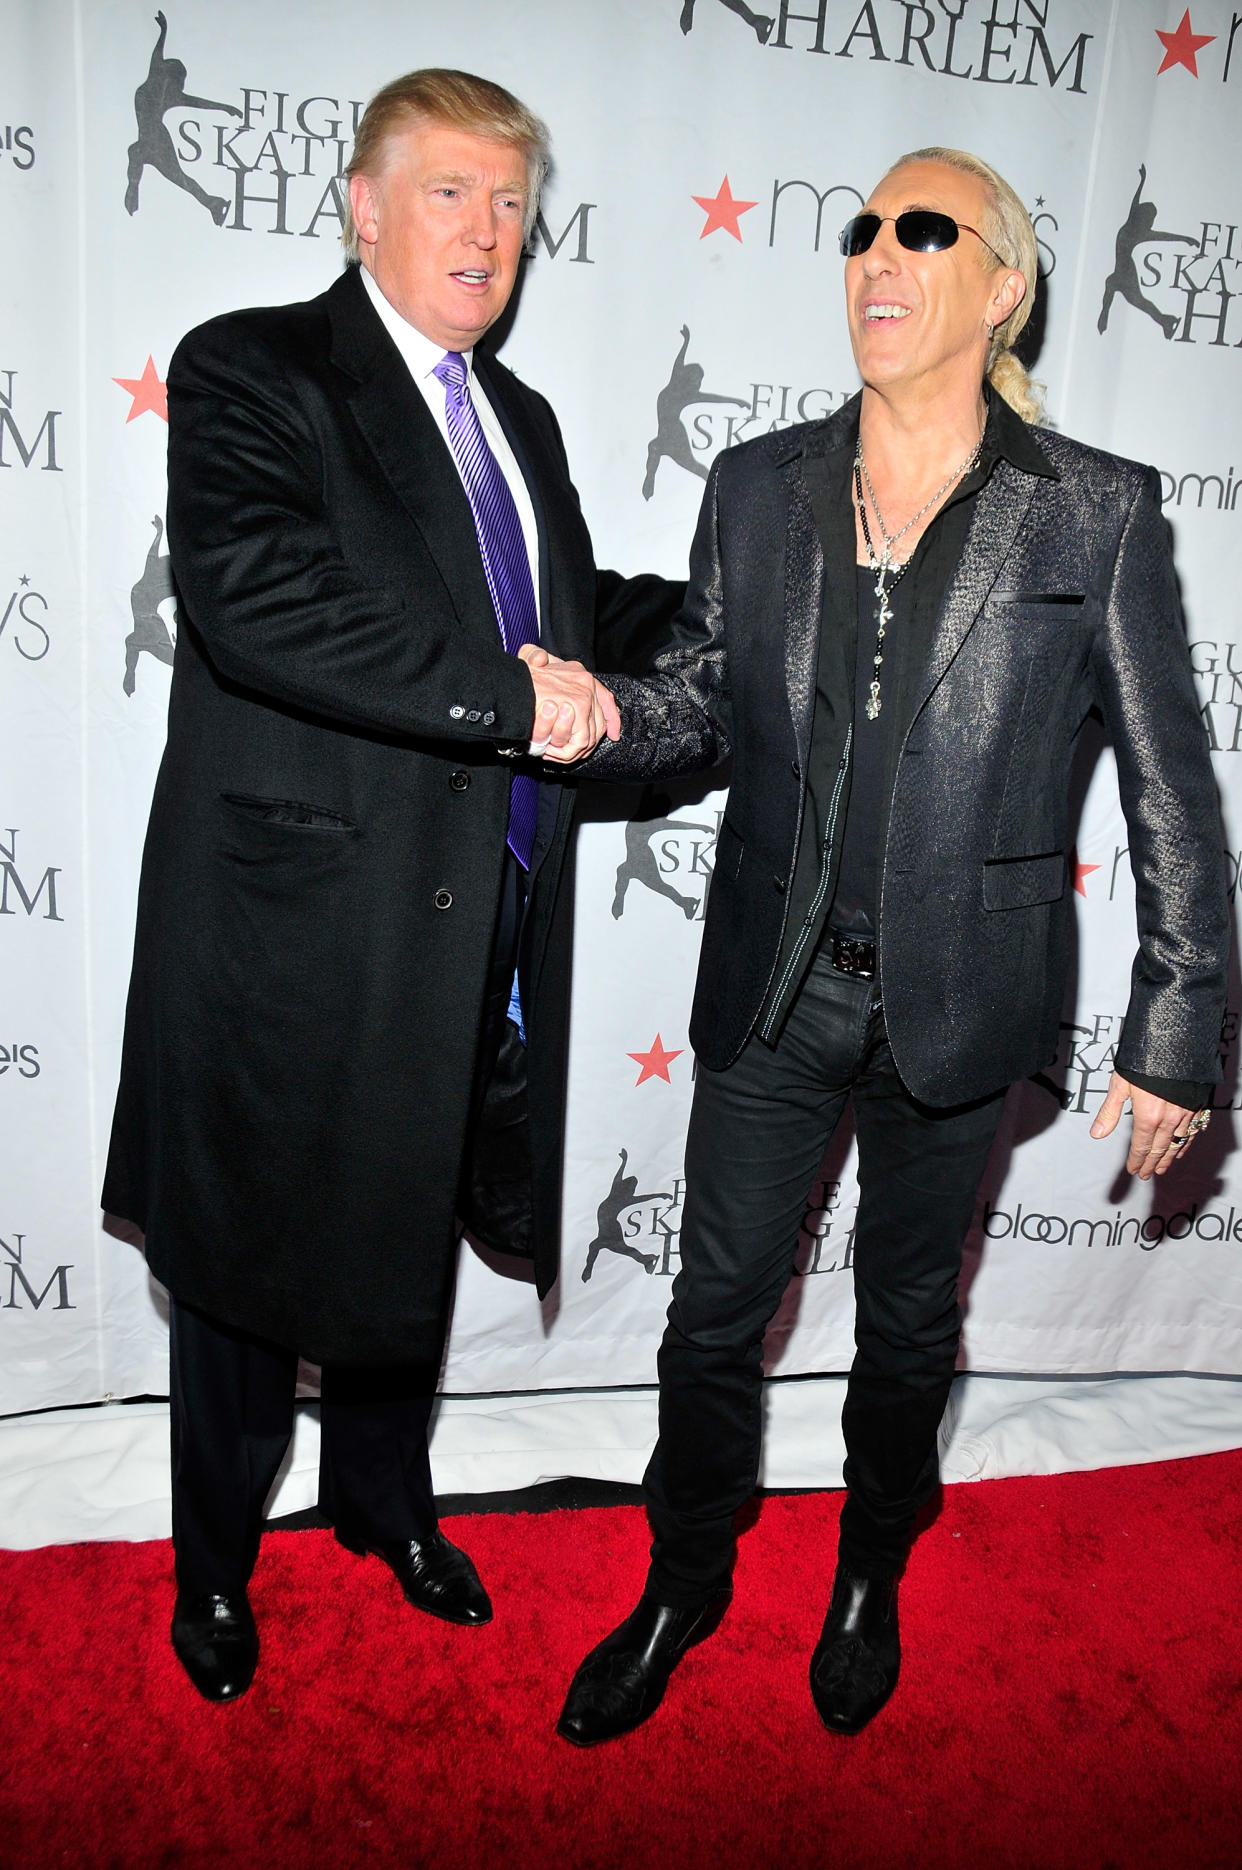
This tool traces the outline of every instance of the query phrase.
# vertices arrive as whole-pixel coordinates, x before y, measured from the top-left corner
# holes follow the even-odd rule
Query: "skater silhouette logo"
[[[719,4],[740,18],[754,34],[760,45],[766,45],[772,34],[775,23],[774,17],[753,10],[742,0],[719,0]],[[693,29],[695,22],[696,0],[683,0],[680,15],[681,32],[688,35]]]
[[[162,519],[157,515],[151,521],[154,533],[141,576],[131,589],[132,630],[126,639],[123,690],[128,697],[135,693],[138,656],[143,650],[170,667],[173,663],[175,642],[173,633],[160,613],[163,605],[176,598],[169,555],[160,553],[164,529]]]
[[[1140,165],[1138,182],[1125,220],[1117,233],[1113,269],[1106,282],[1097,327],[1101,336],[1107,330],[1114,301],[1118,296],[1159,325],[1167,339],[1173,339],[1182,321],[1178,314],[1164,311],[1142,292],[1142,283],[1154,283],[1149,270],[1146,280],[1140,281],[1138,258],[1144,248],[1160,243],[1176,243],[1198,248],[1200,243],[1196,236],[1167,231],[1156,227],[1157,209],[1153,202],[1143,199],[1147,174],[1145,165]]]
[[[672,1218],[679,1215],[684,1184],[683,1177],[674,1177],[672,1191],[639,1192],[639,1177],[628,1170],[628,1151],[619,1151],[619,1164],[609,1189],[597,1211],[596,1235],[589,1245],[581,1276],[582,1283],[590,1283],[601,1254],[605,1252],[636,1262],[647,1275],[672,1273],[671,1261],[680,1224],[672,1225]]]
[[[186,68],[182,61],[166,57],[167,20],[162,10],[154,15],[159,30],[146,77],[133,95],[138,135],[129,148],[125,208],[132,217],[138,210],[140,187],[145,170],[151,167],[198,202],[210,213],[217,226],[223,226],[231,204],[224,197],[211,195],[182,168],[166,118],[171,111],[183,108],[218,111],[240,119],[244,113],[237,106],[192,95],[185,90]]]
[[[656,404],[656,434],[649,443],[645,476],[642,491],[644,499],[649,501],[654,493],[656,474],[661,461],[666,458],[705,481],[709,470],[693,451],[683,418],[687,411],[699,405],[727,404],[742,408],[750,408],[750,400],[703,390],[704,366],[687,361],[690,339],[689,329],[684,324],[681,328],[682,343],[673,363],[669,380],[658,394]]]
[[[625,827],[626,852],[617,870],[611,914],[617,921],[624,915],[630,886],[635,883],[676,905],[687,921],[703,920],[711,877],[711,860],[719,830],[720,813],[704,814],[714,822],[692,821],[672,816],[672,800],[666,795],[647,787],[642,793],[636,814]]]

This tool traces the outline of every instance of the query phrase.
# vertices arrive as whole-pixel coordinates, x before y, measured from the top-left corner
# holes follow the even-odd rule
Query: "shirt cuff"
[[[1210,1107],[1213,1087],[1210,1083],[1165,1078],[1124,1070],[1121,1074],[1130,1083],[1173,1104],[1194,1111]]]

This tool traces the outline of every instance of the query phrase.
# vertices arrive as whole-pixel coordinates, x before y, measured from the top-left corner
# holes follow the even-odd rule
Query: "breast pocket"
[[[1071,617],[1079,612],[1086,603],[1086,593],[1066,592],[1046,592],[1015,590],[993,592],[991,602],[1012,611],[1027,608],[1045,618],[1050,618],[1059,612]]]
[[[1025,689],[1023,716],[1043,717],[1057,685],[1072,680],[1082,668],[1089,653],[1092,629],[1099,607],[1084,594],[1062,591],[1037,592],[1012,590],[992,594],[986,609],[987,644],[1002,648],[1013,682],[1021,680]]]

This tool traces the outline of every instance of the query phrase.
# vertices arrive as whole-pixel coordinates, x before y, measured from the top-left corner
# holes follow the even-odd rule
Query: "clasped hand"
[[[525,644],[517,652],[530,671],[535,691],[535,707],[531,751],[546,761],[569,765],[587,756],[603,737],[619,740],[622,727],[613,694],[578,661],[563,661],[536,644]]]

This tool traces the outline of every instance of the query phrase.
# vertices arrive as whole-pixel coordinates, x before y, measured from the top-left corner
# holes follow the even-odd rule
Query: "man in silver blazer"
[[[836,1580],[810,1673],[813,1701],[828,1728],[855,1734],[884,1706],[898,1676],[897,1588],[917,1513],[937,1485],[937,1432],[956,1364],[960,1255],[1007,1085],[1045,1065],[1056,1053],[1073,916],[1067,871],[1071,747],[1089,709],[1099,710],[1112,737],[1136,883],[1139,945],[1118,1067],[1091,1134],[1105,1137],[1132,1103],[1131,1174],[1164,1174],[1203,1126],[1218,1063],[1228,939],[1218,808],[1204,729],[1198,714],[1156,473],[1031,425],[1039,407],[1012,344],[1030,312],[1036,281],[1035,233],[1020,200],[988,165],[960,151],[928,149],[901,159],[842,234],[847,311],[863,392],[833,417],[757,439],[718,458],[705,493],[684,608],[651,677],[613,680],[623,737],[592,754],[586,772],[647,779],[733,760],[690,1031],[700,1066],[687,1149],[681,1260],[660,1355],[660,1436],[644,1482],[656,1539],[640,1605],[580,1666],[558,1728],[580,1746],[627,1731],[653,1712],[684,1649],[712,1631],[729,1596],[736,1509],[754,1489],[759,1460],[763,1334],[788,1281],[809,1188],[847,1099],[852,1097],[860,1158],[855,1246],[856,1346],[843,1417],[847,1454]]]

